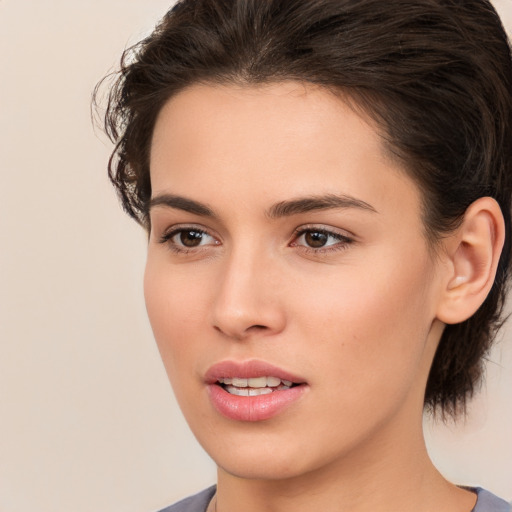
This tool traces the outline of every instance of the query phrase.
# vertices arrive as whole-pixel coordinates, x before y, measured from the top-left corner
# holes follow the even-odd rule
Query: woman
[[[183,0],[170,10],[152,35],[127,53],[111,95],[105,125],[116,145],[109,171],[127,212],[146,228],[149,238],[144,290],[148,313],[159,349],[181,408],[196,437],[218,466],[218,485],[165,510],[176,511],[406,511],[509,511],[507,503],[486,491],[456,486],[443,478],[427,456],[422,431],[423,408],[446,415],[460,415],[479,380],[482,361],[500,324],[510,257],[512,66],[508,42],[496,13],[486,0],[293,0]]]

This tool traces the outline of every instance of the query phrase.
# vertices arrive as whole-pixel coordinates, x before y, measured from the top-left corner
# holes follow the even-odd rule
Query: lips
[[[305,380],[282,369],[268,363],[256,360],[246,362],[224,361],[213,366],[206,372],[205,379],[208,386],[210,400],[216,409],[224,416],[237,421],[261,421],[272,418],[286,409],[301,397],[307,387]]]
[[[257,360],[251,360],[246,362],[224,361],[216,364],[209,368],[205,375],[205,381],[209,384],[214,383],[224,378],[256,378],[264,376],[271,376],[297,384],[304,383],[305,379],[302,378],[271,364]]]

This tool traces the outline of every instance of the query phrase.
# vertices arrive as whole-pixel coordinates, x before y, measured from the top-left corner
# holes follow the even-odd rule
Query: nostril
[[[252,334],[262,333],[269,330],[269,327],[264,325],[259,324],[255,324],[239,331],[231,330],[227,329],[223,329],[222,326],[216,325],[213,326],[216,331],[225,335],[241,340]]]
[[[256,331],[267,330],[268,328],[267,326],[263,325],[252,325],[254,326],[250,326],[246,331],[247,332]]]

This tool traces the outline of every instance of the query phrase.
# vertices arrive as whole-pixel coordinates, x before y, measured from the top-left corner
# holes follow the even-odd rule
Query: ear
[[[445,274],[441,291],[442,296],[438,306],[437,318],[448,325],[463,322],[474,314],[486,298],[493,284],[505,237],[504,219],[498,203],[490,197],[481,197],[468,207],[461,224],[455,232],[443,241],[446,259]]]

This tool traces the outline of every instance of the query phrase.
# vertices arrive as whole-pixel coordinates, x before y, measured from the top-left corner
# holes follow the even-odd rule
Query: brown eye
[[[216,239],[205,231],[191,227],[186,227],[173,230],[169,233],[164,234],[160,240],[161,243],[166,244],[172,249],[178,252],[210,245],[218,245],[219,243]]]
[[[315,248],[319,248],[323,247],[327,244],[329,237],[327,234],[322,232],[309,231],[304,234],[304,242],[310,247]]]
[[[333,251],[345,248],[353,242],[354,240],[342,234],[333,231],[311,228],[304,228],[296,232],[296,237],[291,246],[303,247],[305,249],[322,253],[328,251]]]
[[[205,233],[199,231],[193,230],[184,230],[179,233],[176,236],[179,240],[180,245],[190,248],[199,246],[203,240]]]

